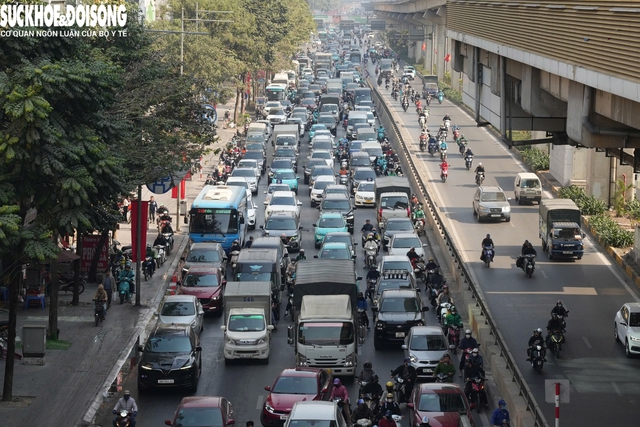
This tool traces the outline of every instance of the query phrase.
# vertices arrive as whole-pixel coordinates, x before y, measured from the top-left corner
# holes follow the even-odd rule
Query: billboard
[[[372,30],[377,30],[384,31],[386,28],[386,22],[385,20],[377,19],[373,19],[370,21],[371,29]]]
[[[100,235],[83,235],[82,246],[81,269],[83,273],[88,273],[95,253],[98,249],[99,240],[103,237]],[[100,250],[100,253],[97,265],[97,272],[103,272],[109,269],[109,255],[108,242],[107,240]]]

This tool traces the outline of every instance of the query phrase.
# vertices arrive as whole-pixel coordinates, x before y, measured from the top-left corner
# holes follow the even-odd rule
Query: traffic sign
[[[203,118],[211,123],[216,124],[217,122],[218,116],[215,107],[209,104],[205,104],[204,107],[207,110]]]
[[[146,184],[147,188],[154,194],[162,194],[166,193],[174,186],[172,176],[166,177],[149,184]]]

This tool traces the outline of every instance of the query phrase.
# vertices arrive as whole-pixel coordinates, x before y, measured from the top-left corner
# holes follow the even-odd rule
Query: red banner
[[[180,197],[183,201],[186,197],[186,176],[180,183],[179,187],[180,189]],[[173,199],[177,199],[178,195],[178,186],[176,186],[172,188],[172,197]]]
[[[444,59],[444,61],[448,63],[448,61],[449,63],[451,59],[451,55],[449,54],[447,54]]]
[[[131,227],[132,255],[132,261],[137,263],[137,225],[139,201],[132,201],[129,208],[130,209]],[[146,254],[146,245],[148,225],[148,201],[142,201],[141,210],[141,241],[140,245],[142,254]]]
[[[98,235],[83,235],[82,246],[81,268],[83,273],[88,273],[90,269],[95,253],[98,249],[99,242],[102,236]],[[101,249],[97,265],[97,272],[103,272],[109,269],[109,264],[108,241],[107,240]]]

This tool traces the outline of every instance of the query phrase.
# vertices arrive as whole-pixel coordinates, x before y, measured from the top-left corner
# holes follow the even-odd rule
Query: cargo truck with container
[[[334,376],[356,376],[359,340],[364,338],[363,334],[358,336],[357,293],[357,278],[352,260],[315,259],[311,261],[300,261],[297,266],[296,281],[293,290],[293,310],[294,324],[288,327],[288,343],[295,348],[296,366],[330,369]]]
[[[291,146],[297,149],[300,142],[300,132],[299,125],[295,124],[278,124],[274,126],[273,135],[272,146],[276,147],[287,146]]]
[[[271,321],[271,282],[261,281],[263,282],[228,282],[225,289],[224,324],[220,328],[224,331],[223,350],[225,363],[238,359],[250,359],[261,360],[265,363],[268,363],[270,351],[271,333],[274,328]]]
[[[387,220],[391,218],[403,218],[410,217],[410,206],[411,188],[408,178],[404,177],[395,177],[389,176],[387,177],[377,177],[374,182],[374,190],[376,203],[378,224],[380,229],[384,228]]]
[[[549,259],[565,257],[574,257],[580,260],[584,254],[584,239],[585,235],[581,229],[581,217],[580,210],[572,200],[568,199],[545,199],[540,201],[539,214],[539,237],[541,238],[543,251],[547,251]]]

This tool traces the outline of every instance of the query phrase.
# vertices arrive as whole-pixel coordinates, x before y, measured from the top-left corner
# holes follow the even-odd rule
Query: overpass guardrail
[[[433,229],[440,237],[444,244],[442,249],[448,248],[452,261],[452,270],[457,274],[459,283],[468,285],[468,289],[472,294],[495,340],[495,345],[500,349],[500,354],[506,362],[506,366],[511,375],[511,381],[517,385],[520,395],[525,401],[527,409],[532,416],[536,427],[549,427],[541,409],[515,361],[515,357],[509,349],[506,342],[492,316],[487,303],[478,284],[473,281],[470,271],[463,261],[455,242],[450,233],[445,227],[440,214],[438,205],[430,194],[427,182],[420,175],[402,134],[399,124],[394,118],[391,111],[379,92],[377,86],[366,81],[373,93],[379,121],[383,115],[386,123],[387,133],[391,132],[398,143],[396,146],[405,174],[419,190],[431,215]],[[394,140],[390,137],[390,141]]]

